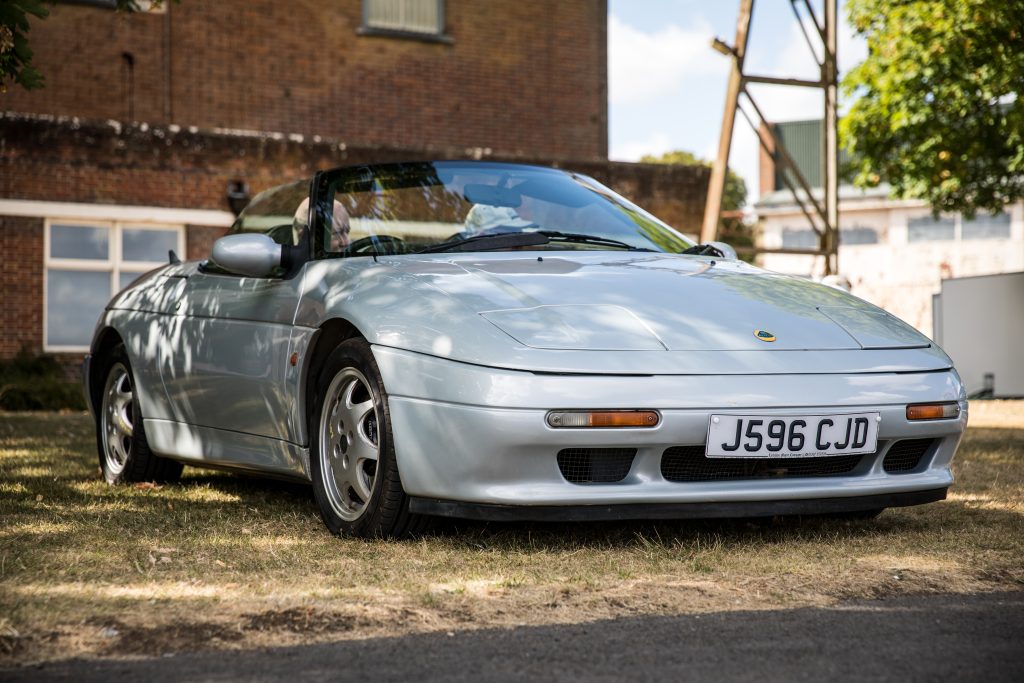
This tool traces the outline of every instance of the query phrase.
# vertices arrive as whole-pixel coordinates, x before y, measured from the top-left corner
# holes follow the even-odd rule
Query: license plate
[[[782,458],[836,456],[875,452],[880,418],[877,412],[847,414],[794,416],[735,415],[711,415],[705,455],[710,458]]]

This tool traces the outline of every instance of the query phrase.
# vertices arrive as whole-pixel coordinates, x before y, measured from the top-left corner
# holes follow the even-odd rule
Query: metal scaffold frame
[[[758,253],[801,254],[824,257],[824,275],[835,274],[838,268],[838,224],[837,59],[837,0],[824,0],[824,22],[820,23],[809,0],[789,0],[791,8],[820,71],[818,80],[751,75],[744,72],[744,67],[754,0],[741,0],[734,45],[730,46],[716,37],[712,44],[714,50],[732,58],[718,152],[712,168],[701,232],[701,243],[716,240],[721,217],[721,206],[737,110],[753,129],[762,148],[776,160],[780,177],[792,194],[795,202],[818,236],[819,249],[767,249],[755,247],[737,250]],[[747,88],[750,83],[823,89],[825,114],[822,137],[824,203],[815,197],[806,179]],[[824,56],[819,59],[804,20],[814,25]],[[803,17],[797,5],[802,5],[808,16]]]

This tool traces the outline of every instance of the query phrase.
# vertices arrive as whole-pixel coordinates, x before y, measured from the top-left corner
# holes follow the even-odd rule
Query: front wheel
[[[423,528],[425,519],[408,511],[408,499],[402,487],[394,450],[387,399],[378,368],[368,344],[363,339],[350,339],[340,344],[331,354],[321,369],[310,422],[311,448],[310,466],[315,497],[322,518],[331,533],[365,537],[400,537],[416,533]]]
[[[100,466],[104,479],[111,484],[145,481],[173,481],[179,479],[182,469],[181,463],[156,456],[149,448],[145,435],[134,378],[128,358],[123,346],[118,345],[105,360],[106,373],[97,421],[97,442]]]

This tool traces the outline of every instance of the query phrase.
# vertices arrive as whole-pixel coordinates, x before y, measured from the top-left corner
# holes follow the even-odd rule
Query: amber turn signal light
[[[553,411],[548,413],[546,420],[548,425],[553,428],[644,428],[655,427],[660,421],[659,414],[655,411],[633,410],[621,410],[617,411]]]
[[[944,419],[949,419],[958,417],[960,413],[960,409],[958,404],[954,402],[941,403],[908,405],[906,409],[906,414],[907,420],[912,421]]]

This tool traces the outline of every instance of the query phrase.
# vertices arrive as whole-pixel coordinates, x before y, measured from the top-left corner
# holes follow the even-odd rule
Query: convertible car
[[[952,483],[950,465],[967,421],[965,390],[950,360],[938,347],[903,322],[847,292],[747,265],[724,245],[698,245],[588,176],[554,169],[479,161],[346,166],[259,194],[204,261],[180,262],[175,256],[113,297],[98,323],[83,376],[96,423],[100,467],[108,483],[175,479],[185,464],[237,470],[310,482],[324,521],[331,532],[375,537],[414,534],[431,515],[510,520],[579,520],[824,514],[871,516],[884,508],[939,501]]]

